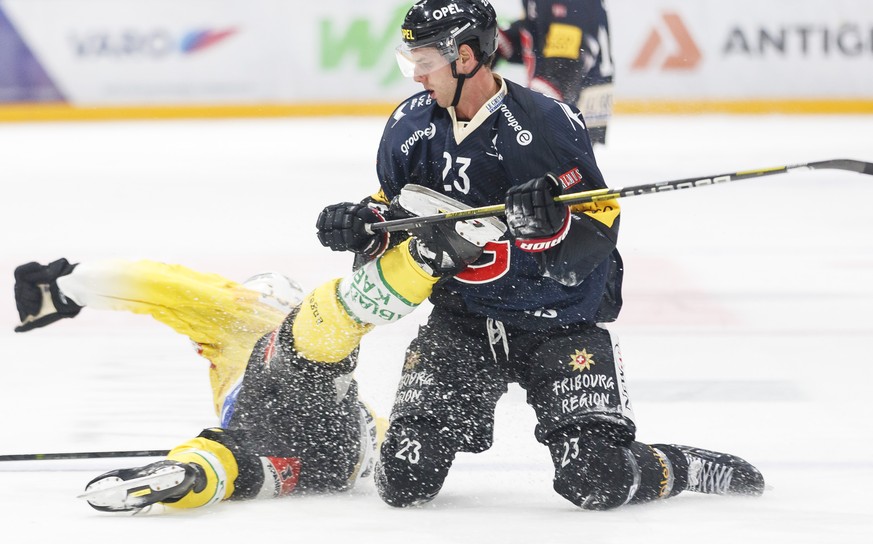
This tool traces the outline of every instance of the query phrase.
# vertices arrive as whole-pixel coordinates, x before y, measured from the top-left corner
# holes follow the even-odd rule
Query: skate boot
[[[688,481],[686,490],[709,494],[732,495],[746,495],[757,496],[763,493],[765,485],[763,476],[755,467],[746,461],[736,456],[688,446],[674,446],[683,453],[688,463]]]
[[[378,417],[372,409],[365,403],[358,401],[358,405],[361,415],[360,425],[361,435],[361,450],[359,460],[357,464],[356,469],[349,481],[353,483],[359,479],[369,477],[372,473],[378,453],[378,449],[387,427],[387,421]]]
[[[206,477],[201,468],[195,463],[185,463],[169,460],[163,460],[142,467],[110,471],[89,482],[83,494],[78,497],[83,498],[94,508],[101,511],[110,512],[137,511],[159,502],[170,503],[177,501],[193,489],[197,493],[206,486]]]

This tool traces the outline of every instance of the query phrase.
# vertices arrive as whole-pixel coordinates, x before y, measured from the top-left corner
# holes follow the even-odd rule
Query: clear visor
[[[445,66],[458,59],[458,48],[453,36],[442,40],[422,45],[411,46],[405,43],[400,45],[396,48],[396,57],[399,68],[405,77],[415,77],[429,74]]]

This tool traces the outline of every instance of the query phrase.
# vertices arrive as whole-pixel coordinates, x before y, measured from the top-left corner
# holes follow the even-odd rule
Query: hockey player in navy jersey
[[[361,223],[394,217],[388,204],[409,184],[418,184],[474,207],[505,203],[508,234],[487,244],[479,259],[446,245],[438,252],[417,252],[433,274],[445,277],[432,290],[433,313],[409,346],[375,480],[382,499],[392,506],[407,506],[429,501],[439,493],[457,452],[481,452],[492,446],[495,406],[511,381],[521,384],[537,417],[536,438],[550,450],[554,464],[554,489],[579,507],[598,510],[674,496],[685,490],[724,494],[761,494],[765,483],[755,467],[735,456],[684,446],[638,442],[618,341],[603,324],[615,320],[621,307],[622,262],[616,247],[620,216],[619,202],[612,200],[567,207],[552,200],[556,195],[605,187],[583,119],[576,108],[503,79],[490,69],[497,47],[497,22],[493,8],[486,0],[421,0],[408,11],[402,26],[402,41],[397,53],[402,71],[425,88],[398,106],[385,125],[377,156],[378,192],[364,200],[372,207],[352,209],[348,202],[326,207],[318,219],[319,238],[326,247],[359,253],[358,262],[376,256],[398,240],[370,233]]]
[[[581,110],[593,143],[605,143],[608,124],[612,114],[614,69],[611,53],[609,24],[605,0],[521,0],[525,16],[499,32],[498,58],[513,63],[523,63],[528,71],[528,87],[576,106]]]

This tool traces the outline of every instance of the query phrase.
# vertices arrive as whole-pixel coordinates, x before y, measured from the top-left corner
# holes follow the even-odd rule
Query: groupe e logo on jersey
[[[410,149],[413,145],[424,137],[428,139],[432,139],[436,133],[436,128],[434,123],[430,123],[428,127],[424,129],[419,129],[412,133],[413,134],[401,144],[400,149],[403,154],[408,156]]]
[[[514,130],[517,133],[516,138],[519,145],[526,146],[530,144],[533,140],[533,136],[531,132],[523,128],[518,122],[512,113],[505,104],[502,104],[499,109],[507,120],[508,126]]]

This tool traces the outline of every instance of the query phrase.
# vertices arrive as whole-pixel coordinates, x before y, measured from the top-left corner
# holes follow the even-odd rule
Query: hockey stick
[[[141,457],[162,457],[168,454],[170,450],[138,450],[134,451],[121,451],[87,452],[53,453],[0,455],[0,462],[5,461],[23,461],[46,460],[62,460],[85,459],[110,458]]]
[[[592,202],[713,185],[734,181],[780,174],[800,170],[833,169],[851,171],[864,174],[873,175],[873,163],[849,159],[836,159],[730,173],[715,176],[690,178],[637,185],[612,189],[608,188],[586,191],[558,196],[554,201],[569,204]],[[375,232],[389,232],[412,229],[428,224],[502,215],[505,210],[504,204],[499,204],[428,216],[407,218],[369,224],[368,228]]]

